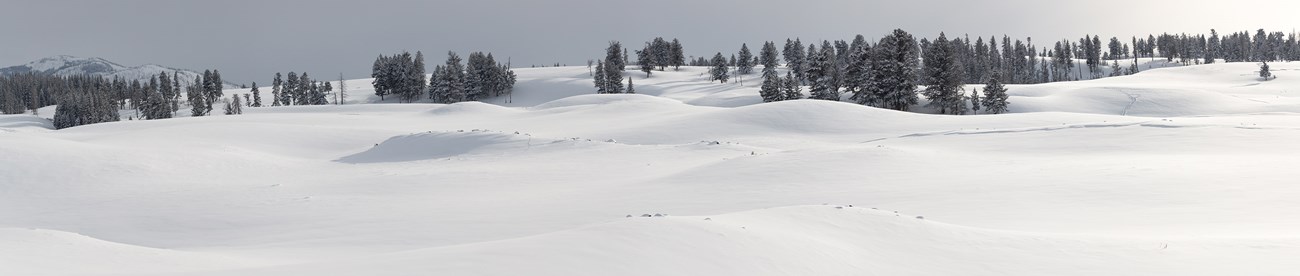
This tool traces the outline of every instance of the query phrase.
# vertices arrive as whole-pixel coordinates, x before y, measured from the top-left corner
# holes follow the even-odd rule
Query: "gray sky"
[[[708,1],[678,0],[585,0],[361,1],[269,0],[157,1],[59,0],[27,1],[4,0],[0,7],[0,66],[18,65],[49,55],[99,56],[129,66],[151,63],[190,69],[219,68],[227,81],[268,83],[274,72],[306,71],[318,79],[335,79],[340,72],[351,78],[368,77],[374,56],[405,50],[426,52],[426,64],[441,63],[450,49],[466,56],[469,51],[489,51],[501,59],[511,57],[516,68],[558,62],[576,65],[603,55],[607,40],[618,40],[635,47],[656,36],[681,39],[688,56],[735,52],[742,43],[749,43],[755,52],[764,40],[781,41],[788,37],[801,37],[804,41],[846,39],[860,33],[872,39],[900,27],[920,37],[935,37],[941,30],[951,35],[1033,37],[1039,46],[1064,38],[1075,40],[1085,34],[1126,37],[1164,32],[1206,33],[1213,27],[1223,33],[1261,28],[1291,32],[1296,26],[1300,4],[1293,0],[1242,1],[1170,0],[1096,0],[1092,1],[864,0],[730,0]]]

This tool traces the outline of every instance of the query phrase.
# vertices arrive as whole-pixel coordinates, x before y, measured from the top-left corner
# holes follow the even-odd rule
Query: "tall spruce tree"
[[[727,60],[720,52],[715,54],[715,55],[711,61],[711,68],[709,72],[711,77],[710,81],[717,80],[725,84],[729,77]]]
[[[674,68],[675,70],[679,70],[680,66],[685,65],[686,61],[682,44],[675,37],[670,44],[670,63]]]
[[[873,50],[870,65],[871,70],[867,74],[869,97],[862,97],[858,99],[859,103],[884,108],[905,111],[918,102],[916,76],[919,56],[917,42],[912,35],[900,29],[896,29],[891,34],[884,36]]]
[[[599,60],[596,65],[595,69],[597,73],[593,77],[593,81],[594,85],[597,90],[597,94],[607,94],[608,92],[607,86],[608,84],[605,79],[606,73],[604,60]]]
[[[923,93],[930,101],[929,106],[938,110],[942,114],[951,114],[958,115],[966,113],[963,84],[965,78],[956,57],[954,49],[945,34],[941,33],[939,37],[924,52],[924,60],[925,72],[924,81],[928,84]]]
[[[838,101],[839,99],[837,89],[834,84],[834,55],[833,48],[829,47],[824,47],[819,51],[815,50],[810,44],[810,49],[807,61],[805,75],[810,86],[809,93],[809,99],[814,99]]]
[[[250,105],[252,107],[261,107],[262,105],[259,89],[256,82],[253,82],[252,85],[251,91],[250,91],[252,95],[252,101]]]
[[[752,62],[753,56],[746,44],[742,43],[742,46],[736,57],[737,74],[743,75],[751,73],[754,66],[756,66]]]
[[[800,87],[798,78],[794,75],[793,71],[787,71],[787,75],[781,80],[781,89],[784,95],[780,100],[793,100],[802,99],[803,95]]]
[[[1006,100],[1010,97],[1006,94],[1007,89],[1001,84],[999,73],[995,71],[988,81],[985,87],[982,105],[986,108],[986,112],[992,114],[998,114],[1006,112],[1009,104]]]

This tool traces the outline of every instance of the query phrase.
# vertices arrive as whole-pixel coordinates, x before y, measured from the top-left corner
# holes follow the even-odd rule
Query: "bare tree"
[[[346,81],[344,78],[342,73],[340,73],[339,78],[338,93],[336,93],[336,97],[335,101],[336,105],[343,105],[346,100],[347,96],[347,91],[345,83]]]

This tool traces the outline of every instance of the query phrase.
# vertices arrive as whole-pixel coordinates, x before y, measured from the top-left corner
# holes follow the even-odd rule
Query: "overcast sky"
[[[43,57],[61,54],[100,57],[130,66],[152,63],[188,69],[220,69],[227,81],[268,83],[274,72],[307,71],[318,79],[335,78],[341,72],[349,78],[367,78],[375,56],[404,50],[425,52],[428,65],[442,62],[447,52],[489,51],[500,59],[512,58],[515,67],[553,63],[584,64],[587,59],[600,57],[608,40],[618,40],[635,47],[654,37],[680,38],[688,55],[737,52],[741,43],[749,43],[755,52],[762,41],[801,37],[804,41],[850,39],[857,33],[874,39],[897,27],[921,37],[936,37],[941,30],[951,35],[1032,37],[1040,47],[1065,37],[1074,40],[1085,34],[1126,37],[1164,32],[1207,33],[1212,27],[1222,32],[1261,29],[1291,32],[1300,21],[1300,5],[1293,0],[1246,1],[1166,0],[1098,0],[1094,1],[862,0],[668,0],[636,1],[610,0],[328,1],[306,0],[120,1],[94,0],[82,1],[5,1],[0,8],[0,66],[18,65]]]

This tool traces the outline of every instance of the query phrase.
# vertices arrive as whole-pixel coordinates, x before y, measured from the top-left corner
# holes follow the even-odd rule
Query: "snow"
[[[513,97],[447,105],[373,103],[368,80],[348,80],[353,105],[245,108],[244,115],[104,123],[54,131],[42,120],[29,115],[0,115],[0,245],[0,275],[950,275],[1285,275],[1300,268],[1300,205],[1291,166],[1300,162],[1300,109],[1289,91],[1300,86],[1300,63],[1272,63],[1277,80],[1259,81],[1250,62],[1152,69],[1133,76],[1050,84],[1009,86],[1011,114],[948,116],[882,110],[843,102],[804,100],[759,104],[757,73],[746,76],[745,85],[709,83],[699,68],[626,74],[636,79],[638,95],[595,95],[583,67],[515,69],[521,79]]]

